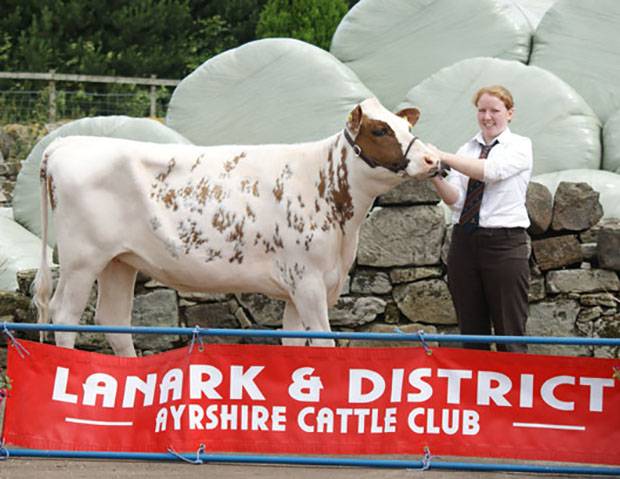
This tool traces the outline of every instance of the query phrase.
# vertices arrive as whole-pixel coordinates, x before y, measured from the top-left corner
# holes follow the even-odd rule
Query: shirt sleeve
[[[489,156],[484,165],[484,182],[491,183],[500,181],[515,175],[523,171],[532,169],[533,159],[532,143],[530,139],[526,137],[521,137],[506,143],[500,143]]]
[[[467,187],[468,177],[459,172],[454,169],[451,169],[448,175],[444,180],[458,189],[458,197],[454,204],[448,206],[454,211],[461,209],[463,205]],[[464,155],[466,149],[467,143],[457,150],[456,155]]]

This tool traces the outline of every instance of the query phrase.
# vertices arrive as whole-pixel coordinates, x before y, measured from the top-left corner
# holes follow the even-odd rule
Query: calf
[[[328,308],[336,302],[355,257],[360,227],[376,197],[402,182],[407,177],[426,178],[438,168],[425,145],[409,132],[420,113],[415,109],[407,109],[394,116],[375,99],[367,99],[353,109],[343,130],[321,141],[288,145],[202,146],[170,144],[166,145],[100,137],[67,137],[56,140],[45,150],[41,166],[41,204],[44,248],[41,265],[35,280],[35,302],[41,323],[52,319],[56,324],[77,325],[95,279],[99,287],[95,320],[98,325],[130,325],[135,277],[138,270],[161,282],[179,290],[221,292],[259,292],[286,302],[283,320],[284,330],[329,331]],[[53,212],[60,267],[59,283],[50,303],[51,277],[46,256],[48,201]],[[136,354],[130,335],[112,334],[106,336],[116,354],[131,356]],[[57,332],[54,337],[59,346],[74,347],[76,332]],[[289,338],[284,344],[334,345],[332,340],[316,339],[309,341]]]

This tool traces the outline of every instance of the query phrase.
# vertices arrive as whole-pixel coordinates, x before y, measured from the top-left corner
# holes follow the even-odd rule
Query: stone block
[[[561,268],[579,263],[583,260],[582,250],[580,244],[575,235],[564,235],[560,236],[547,238],[532,241],[532,251],[537,264],[541,271],[546,271]]]
[[[384,314],[386,307],[386,301],[380,298],[374,297],[341,297],[337,302],[335,306],[329,309],[328,314],[332,327],[354,327],[369,323],[375,320],[378,315]]]
[[[377,204],[382,206],[389,205],[421,204],[438,203],[439,198],[430,181],[421,181],[413,179],[409,179],[383,195],[377,197]]]
[[[361,294],[386,294],[391,292],[392,288],[388,274],[384,272],[369,270],[359,270],[355,272],[351,285],[351,292]]]
[[[598,243],[597,253],[598,261],[601,268],[620,271],[620,225],[615,226],[602,226],[599,231],[597,245]]]
[[[546,232],[551,224],[553,208],[553,196],[547,187],[539,183],[533,182],[529,182],[526,195],[526,206],[529,218],[531,223],[528,232],[533,235],[539,235]]]
[[[392,208],[375,208],[362,226],[360,233],[359,248],[357,258],[358,265],[377,267],[408,266],[410,265],[423,266],[440,264],[440,257],[441,245],[445,229],[445,223],[441,207],[435,206],[396,207]]]
[[[589,270],[577,269],[571,270],[561,270],[549,271],[546,275],[546,284],[548,293],[587,293],[616,291],[620,291],[620,281],[616,273],[608,270],[594,269]]]
[[[433,279],[396,286],[393,291],[393,296],[401,312],[411,321],[417,323],[449,325],[457,323],[456,316],[451,297],[446,284],[443,280],[437,279]]]
[[[603,210],[599,200],[600,193],[596,191],[587,183],[560,182],[555,192],[551,228],[555,231],[583,231],[595,225],[603,216]]]
[[[558,300],[554,301],[544,301],[529,305],[529,315],[526,326],[527,335],[534,336],[573,337],[579,335],[579,331],[576,327],[576,323],[580,308],[579,303],[573,300]],[[562,345],[530,344],[528,347],[528,352],[536,354],[571,355],[589,355],[589,351],[587,347],[583,346],[566,346]]]
[[[175,291],[168,289],[160,289],[141,295],[136,296],[134,300],[132,315],[133,326],[172,327],[179,327],[179,314],[177,304],[177,296]],[[137,349],[156,352],[165,351],[171,349],[179,339],[179,336],[169,335],[145,335],[134,335],[134,344]]]

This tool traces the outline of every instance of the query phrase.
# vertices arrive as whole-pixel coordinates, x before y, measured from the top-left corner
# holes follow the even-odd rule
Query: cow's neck
[[[328,201],[332,208],[332,214],[342,233],[356,235],[376,197],[387,192],[403,180],[399,176],[381,167],[371,168],[358,157],[341,132],[325,140],[322,146],[326,151],[320,169],[319,194]]]

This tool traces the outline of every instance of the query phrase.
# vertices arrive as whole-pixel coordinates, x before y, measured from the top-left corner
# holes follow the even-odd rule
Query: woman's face
[[[483,137],[487,143],[502,133],[506,128],[513,115],[513,109],[508,110],[502,101],[497,97],[487,93],[483,93],[480,97],[477,104],[477,118]]]

